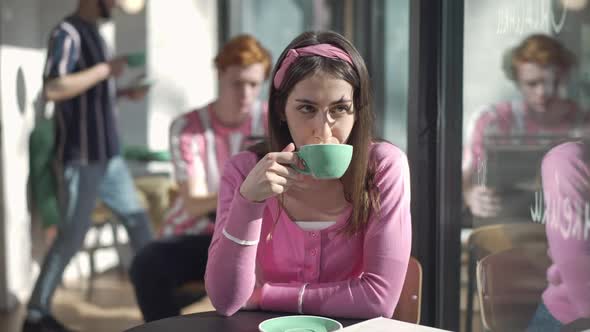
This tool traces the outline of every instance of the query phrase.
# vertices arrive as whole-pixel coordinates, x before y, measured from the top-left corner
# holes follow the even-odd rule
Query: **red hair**
[[[564,46],[556,39],[546,35],[540,34],[533,34],[525,39],[516,47],[512,50],[508,69],[506,73],[513,80],[517,78],[516,69],[518,65],[528,62],[537,64],[541,66],[554,66],[565,72],[569,71],[576,63],[575,55]]]
[[[268,78],[271,68],[271,56],[268,50],[263,47],[257,39],[249,35],[243,34],[235,37],[230,40],[224,45],[215,58],[214,61],[216,67],[219,71],[223,71],[229,67],[235,65],[242,66],[246,66],[259,63],[263,64],[265,73],[265,78]]]

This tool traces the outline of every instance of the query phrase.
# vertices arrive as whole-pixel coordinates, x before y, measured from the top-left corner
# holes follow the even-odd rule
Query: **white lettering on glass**
[[[566,20],[567,14],[567,8],[563,6],[559,9],[552,9],[550,1],[544,0],[545,1],[534,0],[516,0],[507,5],[498,9],[498,16],[496,30],[497,34],[522,34],[534,30],[545,30],[552,31],[557,34],[562,30]]]

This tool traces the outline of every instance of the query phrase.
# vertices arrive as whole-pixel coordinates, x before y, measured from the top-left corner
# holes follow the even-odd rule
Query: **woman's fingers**
[[[285,166],[275,162],[274,162],[269,166],[268,170],[273,172],[280,176],[293,180],[299,180],[300,178],[300,173],[295,170],[291,167],[289,166]]]
[[[276,152],[268,153],[263,159],[258,162],[256,166],[248,175],[240,187],[240,193],[246,198],[252,201],[262,201],[268,198],[287,191],[290,187],[301,179],[301,175],[289,165],[299,165],[300,161],[296,153],[294,153],[295,145],[291,143],[280,152]]]
[[[273,152],[268,154],[267,154],[266,158],[275,162],[282,164],[286,164],[297,165],[299,162],[299,158],[296,153],[292,152]]]
[[[290,143],[280,152],[273,152],[266,154],[266,158],[281,164],[289,164],[296,165],[299,163],[299,159],[297,155],[294,151],[295,151],[295,147],[294,143]]]
[[[288,189],[284,186],[282,186],[278,184],[274,183],[272,184],[271,185],[271,191],[275,194],[281,194],[283,193]]]
[[[284,148],[283,148],[282,152],[291,152],[295,151],[295,145],[294,143],[290,143]]]
[[[300,182],[298,178],[294,177],[286,177],[276,173],[272,171],[268,171],[266,177],[267,175],[267,179],[268,183],[273,184],[279,185],[288,188],[297,183]]]

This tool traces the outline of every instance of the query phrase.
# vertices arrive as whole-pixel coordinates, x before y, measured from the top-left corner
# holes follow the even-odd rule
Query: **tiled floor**
[[[86,296],[86,281],[71,282],[59,288],[56,293],[53,310],[56,316],[69,327],[86,332],[110,332],[121,331],[137,325],[142,324],[140,313],[136,305],[131,284],[116,272],[106,272],[95,279],[93,296],[87,301]],[[0,312],[0,331],[7,332],[20,332],[20,328],[24,310],[22,304],[17,310],[7,313]],[[211,303],[206,298],[184,309],[183,313],[189,313],[213,310]]]

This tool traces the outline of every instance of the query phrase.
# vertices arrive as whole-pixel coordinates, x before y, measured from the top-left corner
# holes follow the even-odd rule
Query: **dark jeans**
[[[178,294],[178,288],[188,282],[195,281],[203,281],[205,272],[209,246],[211,242],[211,235],[183,235],[163,239],[152,242],[142,249],[135,257],[131,266],[130,275],[135,291],[136,298],[141,311],[146,322],[179,315],[182,308],[205,294],[193,294],[195,297],[181,298]]]
[[[562,326],[562,323],[552,316],[545,305],[542,302],[537,309],[534,315],[532,320],[527,329],[527,332],[559,332]]]

